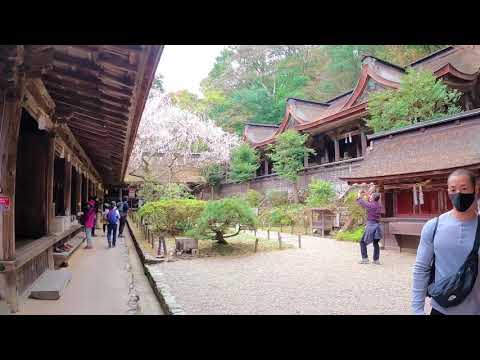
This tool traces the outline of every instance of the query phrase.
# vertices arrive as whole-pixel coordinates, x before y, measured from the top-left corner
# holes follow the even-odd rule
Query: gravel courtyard
[[[401,253],[394,251],[382,251],[381,256],[382,265],[359,265],[359,244],[349,242],[340,242],[332,239],[313,237],[302,237],[302,248],[262,253],[241,257],[230,257],[204,258],[157,264],[177,302],[189,314],[380,314],[409,314],[409,307],[411,283],[411,271],[415,258],[415,254]],[[373,249],[370,244],[368,250],[371,259]]]

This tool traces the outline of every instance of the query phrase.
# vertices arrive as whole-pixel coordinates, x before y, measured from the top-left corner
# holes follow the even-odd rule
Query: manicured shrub
[[[138,214],[147,221],[153,231],[157,233],[164,232],[174,235],[184,232],[192,228],[194,224],[201,214],[205,207],[206,203],[203,201],[191,199],[173,199],[169,200],[163,200],[147,203],[139,209]]]
[[[221,244],[227,244],[225,238],[236,236],[242,229],[255,227],[257,222],[257,218],[253,211],[247,202],[241,199],[235,198],[227,198],[214,201],[209,201],[196,223],[195,227],[189,234],[199,238],[205,238],[215,240]],[[225,234],[233,227],[237,228],[235,233],[228,235]]]
[[[192,199],[193,196],[187,189],[183,184],[178,184],[174,183],[168,184],[159,184],[152,181],[147,181],[142,187],[139,191],[139,196],[143,198],[146,203],[154,201],[162,200],[175,199]]]

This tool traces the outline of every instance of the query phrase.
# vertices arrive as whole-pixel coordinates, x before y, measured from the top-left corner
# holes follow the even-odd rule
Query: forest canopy
[[[403,67],[424,56],[444,47],[444,45],[271,45],[240,45],[226,47],[217,58],[209,74],[201,83],[202,98],[185,90],[170,94],[172,101],[179,107],[192,112],[203,118],[211,119],[218,125],[227,130],[242,134],[246,122],[274,124],[280,124],[284,112],[287,98],[292,97],[318,101],[325,101],[354,87],[357,81],[361,68],[361,59],[363,55],[371,55]]]

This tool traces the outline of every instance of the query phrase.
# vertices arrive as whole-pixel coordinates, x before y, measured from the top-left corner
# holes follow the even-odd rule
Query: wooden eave
[[[447,175],[457,169],[463,168],[464,169],[476,170],[480,169],[480,164],[474,164],[476,165],[465,166],[428,171],[403,174],[399,174],[384,176],[370,177],[354,178],[344,177],[340,177],[339,179],[347,182],[349,185],[361,183],[371,183],[386,184],[390,182],[395,182],[408,181],[417,178]]]
[[[39,76],[55,106],[53,121],[66,124],[90,158],[105,183],[116,184],[120,183],[124,176],[143,109],[164,46],[124,45],[76,45],[70,46],[54,45],[37,51],[42,51],[42,66],[31,66],[30,70]]]
[[[350,108],[354,104],[357,99],[361,97],[363,93],[370,78],[380,84],[390,88],[399,89],[399,83],[391,81],[382,77],[374,72],[368,64],[362,64],[362,72],[356,87],[355,88],[349,99],[342,108],[342,110]]]

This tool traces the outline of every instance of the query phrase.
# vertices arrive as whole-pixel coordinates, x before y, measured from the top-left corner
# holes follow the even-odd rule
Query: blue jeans
[[[114,247],[116,243],[117,231],[117,224],[108,224],[107,237],[108,243],[113,245]],[[113,238],[112,240],[112,236],[113,234]]]
[[[373,259],[375,261],[379,260],[380,252],[380,248],[379,243],[380,239],[376,239],[374,240],[373,241],[373,246],[374,250]],[[363,240],[363,238],[360,242],[360,244],[362,259],[368,259],[367,246]]]
[[[85,228],[87,242],[87,246],[91,247],[92,245],[92,229],[90,228]]]

